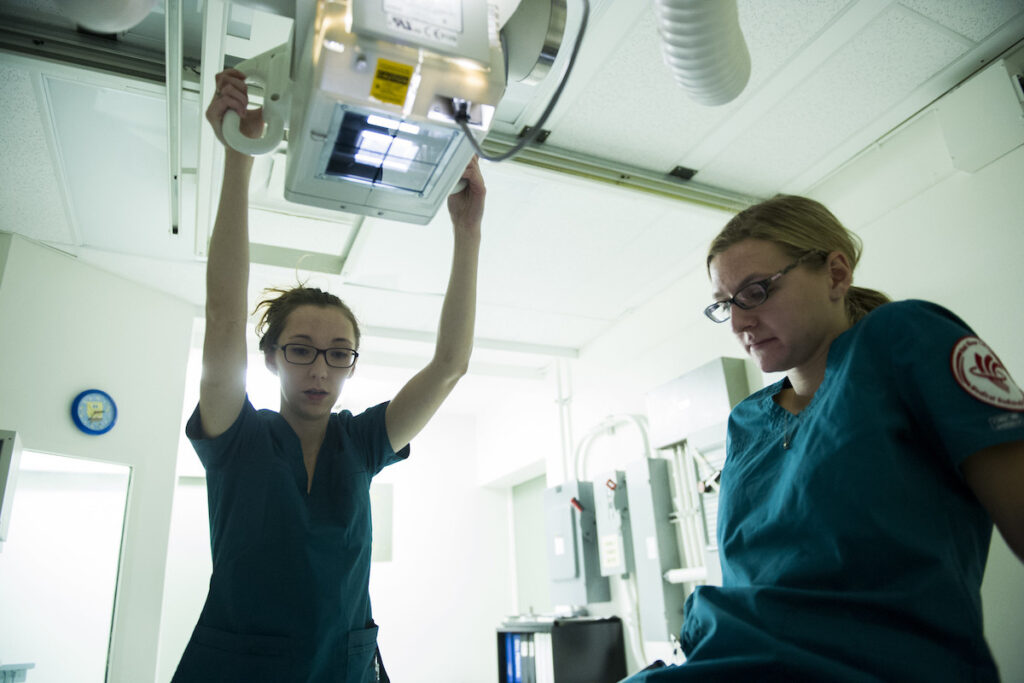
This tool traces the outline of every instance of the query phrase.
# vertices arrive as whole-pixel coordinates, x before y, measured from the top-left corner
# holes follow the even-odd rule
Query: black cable
[[[571,73],[586,30],[589,14],[589,0],[582,0],[583,10],[579,30],[562,79],[547,106],[534,126],[530,127],[529,132],[524,136],[509,150],[499,155],[491,156],[485,153],[481,148],[468,127],[469,116],[467,103],[463,100],[451,102],[455,113],[455,120],[468,138],[475,152],[480,158],[494,162],[504,161],[518,153],[527,145],[532,143],[540,133],[545,123],[558,101]]]

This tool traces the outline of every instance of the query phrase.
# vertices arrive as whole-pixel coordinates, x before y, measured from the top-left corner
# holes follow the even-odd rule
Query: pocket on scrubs
[[[347,642],[347,668],[345,683],[370,683],[377,680],[374,666],[377,641],[378,627],[375,625],[370,628],[349,632]]]
[[[213,681],[224,683],[243,682],[264,683],[277,683],[301,680],[302,674],[296,670],[291,641],[285,637],[237,634],[197,625],[173,679],[173,683],[187,683]]]

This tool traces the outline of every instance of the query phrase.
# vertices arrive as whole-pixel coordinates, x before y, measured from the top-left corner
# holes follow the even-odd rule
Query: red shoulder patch
[[[1024,393],[1015,383],[997,356],[984,341],[975,336],[967,336],[960,339],[954,347],[951,356],[951,369],[958,384],[971,396],[984,403],[1007,410],[1024,412]]]

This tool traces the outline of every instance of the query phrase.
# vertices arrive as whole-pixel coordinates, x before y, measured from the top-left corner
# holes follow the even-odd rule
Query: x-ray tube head
[[[288,144],[284,194],[289,201],[425,225],[432,219],[473,155],[472,145],[454,118],[454,101],[466,102],[469,133],[481,139],[486,134],[505,89],[505,60],[497,28],[497,11],[481,0],[448,0],[425,7],[422,3],[372,0],[320,0],[308,22],[296,22],[291,42],[237,66],[250,79],[266,83],[266,92],[283,94],[264,108],[287,116]],[[275,150],[284,135],[267,123],[281,138],[262,142],[251,154]],[[230,144],[242,150],[226,132]]]

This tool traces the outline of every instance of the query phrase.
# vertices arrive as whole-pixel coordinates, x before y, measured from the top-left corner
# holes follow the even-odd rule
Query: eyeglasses
[[[766,301],[770,293],[769,286],[808,258],[818,253],[812,251],[802,256],[779,272],[768,278],[750,283],[742,288],[730,299],[715,302],[704,309],[704,313],[712,322],[723,323],[729,320],[731,316],[731,306],[734,304],[745,311],[758,307]]]
[[[336,368],[348,368],[352,366],[359,355],[354,349],[340,347],[321,349],[306,344],[290,343],[274,347],[282,350],[286,361],[298,365],[310,365],[314,363],[319,355],[323,353],[326,365]]]

